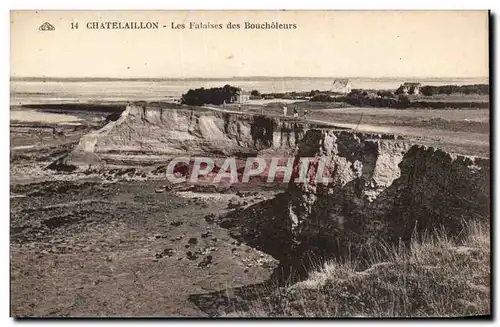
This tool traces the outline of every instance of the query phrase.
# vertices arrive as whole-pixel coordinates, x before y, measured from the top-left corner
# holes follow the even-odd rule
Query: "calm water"
[[[330,90],[334,78],[298,78],[276,79],[256,79],[240,80],[236,79],[222,80],[187,80],[143,81],[27,81],[11,81],[10,100],[11,105],[31,103],[68,102],[103,101],[134,101],[139,100],[154,101],[167,100],[178,97],[191,88],[222,86],[228,84],[248,90],[256,89],[263,93],[274,92],[322,90]],[[453,84],[458,85],[488,83],[488,78],[426,79],[366,78],[352,78],[350,80],[353,88],[372,89],[395,89],[401,84],[408,81],[419,82],[425,85],[440,85]]]

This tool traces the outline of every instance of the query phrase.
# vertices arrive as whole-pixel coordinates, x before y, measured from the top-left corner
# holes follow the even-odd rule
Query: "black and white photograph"
[[[492,318],[491,233],[491,140],[490,25],[493,19],[487,10],[28,10],[10,10],[10,130],[10,195],[9,252],[10,316],[16,318],[329,318]]]

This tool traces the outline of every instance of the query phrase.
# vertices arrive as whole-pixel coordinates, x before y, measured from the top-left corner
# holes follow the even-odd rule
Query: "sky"
[[[488,77],[488,11],[482,11],[11,11],[10,19],[11,35],[11,77],[104,77],[127,78],[206,78],[259,76],[354,77]],[[87,29],[87,23],[107,21],[136,22],[159,22],[158,30],[123,30]],[[236,24],[274,22],[296,24],[297,29],[277,30],[226,29],[229,22]],[[189,22],[222,24],[224,29],[171,29],[172,24],[189,24]],[[39,31],[38,27],[47,21],[55,27],[55,31]],[[78,23],[78,29],[70,29],[71,23]]]

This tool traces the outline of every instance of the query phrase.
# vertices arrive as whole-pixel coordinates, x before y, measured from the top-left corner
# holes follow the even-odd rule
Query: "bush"
[[[260,92],[257,90],[252,90],[250,95],[253,97],[260,98],[261,96]]]
[[[394,94],[391,92],[387,90],[381,90],[377,92],[377,95],[381,97],[394,97]]]
[[[310,101],[315,102],[330,102],[334,101],[334,100],[330,95],[326,94],[315,94],[310,100]]]
[[[464,85],[460,86],[456,85],[429,86],[423,86],[420,93],[426,96],[430,96],[438,94],[446,94],[448,95],[456,93],[461,94],[472,94],[485,95],[489,94],[489,84],[476,84],[472,85]]]

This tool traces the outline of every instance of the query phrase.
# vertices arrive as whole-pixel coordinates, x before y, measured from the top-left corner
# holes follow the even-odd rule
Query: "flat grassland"
[[[287,103],[288,117],[293,117],[293,107],[297,108],[299,121],[304,121],[304,110],[308,110],[307,120],[325,122],[348,128],[365,132],[388,133],[404,136],[411,142],[441,147],[445,150],[462,154],[477,155],[485,157],[489,157],[490,121],[490,110],[479,108],[458,109],[454,108],[446,109],[435,109],[415,108],[405,109],[362,107],[354,107],[342,103],[330,102],[319,102],[300,101],[293,103]],[[278,102],[269,103],[264,106],[254,104],[250,102],[239,107],[235,106],[228,106],[232,110],[239,110],[250,113],[277,116],[283,116],[282,104]],[[476,97],[487,101],[487,97],[483,96],[465,95],[460,96],[450,95],[452,101],[478,101]],[[446,101],[451,100],[441,95],[431,97],[436,99],[440,98]],[[432,98],[430,97],[422,97],[418,99]]]

